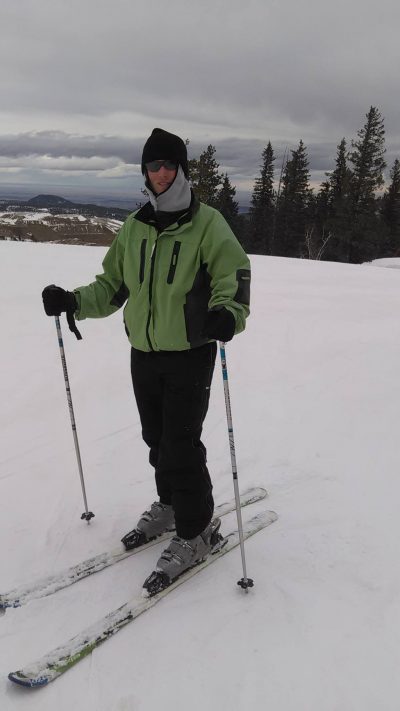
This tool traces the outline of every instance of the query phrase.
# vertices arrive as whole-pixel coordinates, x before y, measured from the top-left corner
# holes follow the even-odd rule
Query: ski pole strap
[[[70,310],[67,310],[66,314],[67,320],[68,325],[71,332],[73,332],[78,340],[82,340],[82,336],[77,328],[74,317],[74,312]]]

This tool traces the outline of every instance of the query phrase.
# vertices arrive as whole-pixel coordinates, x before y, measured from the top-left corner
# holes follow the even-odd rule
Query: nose
[[[171,173],[171,171],[169,171],[163,166],[162,166],[159,171],[159,177],[163,179],[168,178],[170,177]]]

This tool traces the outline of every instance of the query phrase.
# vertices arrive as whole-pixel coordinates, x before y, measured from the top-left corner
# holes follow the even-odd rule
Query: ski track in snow
[[[45,689],[30,692],[10,684],[6,674],[40,657],[138,593],[162,546],[156,546],[49,597],[0,613],[0,711],[81,711],[155,711],[162,698],[164,711],[190,711],[268,709],[291,711],[399,711],[398,651],[400,644],[399,498],[400,330],[397,305],[400,297],[400,260],[382,260],[361,266],[253,256],[252,312],[246,332],[226,346],[240,487],[263,486],[269,491],[268,507],[277,511],[280,520],[246,545],[248,572],[256,583],[247,596],[235,586],[241,574],[240,556],[231,553],[181,587]],[[3,328],[0,425],[2,439],[0,470],[0,593],[113,547],[155,496],[147,449],[143,444],[130,381],[128,348],[120,312],[107,319],[81,322],[83,341],[78,343],[62,321],[67,360],[89,504],[96,516],[90,524],[80,521],[83,505],[54,324],[43,313],[40,293],[47,282],[70,288],[89,282],[99,270],[105,249],[6,242],[0,244]],[[232,497],[232,485],[222,383],[217,363],[204,435],[216,501]]]

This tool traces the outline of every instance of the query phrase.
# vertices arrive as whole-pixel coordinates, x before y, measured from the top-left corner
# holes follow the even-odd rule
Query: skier
[[[189,184],[187,148],[180,137],[156,127],[144,145],[141,167],[150,201],[127,218],[104,258],[103,271],[91,284],[68,291],[54,285],[46,286],[42,295],[46,315],[53,316],[65,311],[70,321],[109,316],[124,305],[124,326],[131,345],[131,371],[134,392],[141,421],[143,439],[150,448],[149,461],[154,468],[158,498],[140,518],[135,528],[121,539],[127,549],[139,546],[167,531],[176,529],[176,534],[157,562],[156,569],[143,584],[147,589],[152,576],[161,576],[167,585],[209,555],[215,545],[222,538],[219,532],[220,520],[212,521],[214,504],[210,477],[206,463],[206,450],[200,438],[207,410],[217,348],[215,340],[226,342],[244,329],[249,310],[250,282],[250,264],[247,256],[221,214],[216,210],[198,201]]]

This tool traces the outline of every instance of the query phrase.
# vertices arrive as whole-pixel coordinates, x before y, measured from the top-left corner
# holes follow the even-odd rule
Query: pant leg
[[[157,487],[170,489],[172,495],[171,502],[174,508],[177,534],[184,538],[192,538],[199,534],[208,524],[212,517],[214,505],[212,494],[212,486],[206,463],[206,450],[201,440],[202,427],[208,409],[210,390],[216,355],[216,342],[198,348],[178,353],[160,354],[166,356],[163,367],[164,386],[162,420],[162,430],[156,472]]]
[[[142,427],[142,435],[143,439],[150,449],[149,456],[149,463],[156,468],[159,456],[159,448],[162,432],[162,420],[164,389],[164,385],[159,366],[158,353],[148,353],[131,348],[131,373],[134,392]],[[157,481],[156,477],[157,492],[161,502],[165,504],[171,504],[171,493],[168,481],[164,480]]]

